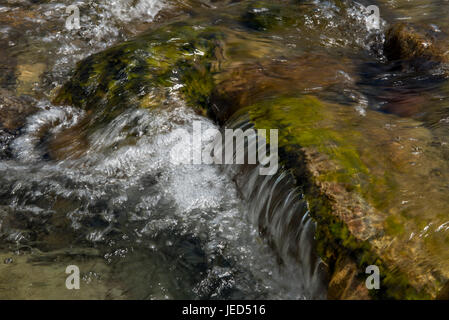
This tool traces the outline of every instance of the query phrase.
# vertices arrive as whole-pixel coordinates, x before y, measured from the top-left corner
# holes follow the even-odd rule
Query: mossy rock
[[[326,103],[311,96],[284,96],[264,100],[245,109],[256,128],[278,128],[280,153],[285,166],[293,171],[299,184],[303,186],[313,216],[318,223],[317,237],[319,254],[334,268],[336,261],[345,257],[352,257],[361,275],[369,264],[377,264],[381,269],[382,282],[380,291],[374,293],[375,297],[408,299],[436,297],[449,278],[449,269],[446,263],[449,259],[446,248],[449,242],[449,236],[437,230],[446,224],[448,201],[445,190],[447,177],[432,178],[431,186],[422,185],[437,168],[443,172],[449,172],[441,150],[433,146],[431,133],[418,122],[370,111],[364,117],[350,107]]]
[[[58,159],[66,157],[77,158],[85,152],[89,137],[98,127],[106,124],[124,111],[133,108],[164,108],[183,100],[201,115],[211,114],[214,107],[210,102],[210,98],[217,83],[214,77],[224,69],[247,61],[279,55],[282,49],[281,41],[267,40],[245,32],[228,28],[215,23],[214,19],[200,17],[186,22],[181,21],[161,26],[128,41],[91,56],[79,62],[71,78],[57,92],[52,102],[58,105],[72,105],[85,110],[87,116],[74,127],[64,130],[50,141],[48,147],[50,159]]]
[[[134,107],[142,107],[149,108],[161,105],[170,90],[178,86],[188,100],[196,104],[199,109],[204,104],[211,90],[211,78],[212,62],[215,58],[215,54],[223,35],[217,28],[196,29],[192,26],[181,23],[177,23],[162,28],[89,57],[79,63],[77,69],[71,79],[63,86],[54,100],[57,104],[69,104],[88,110],[94,110],[102,115],[95,120],[105,121],[110,120],[127,108]]]
[[[78,63],[76,70],[70,80],[60,89],[53,102],[57,104],[73,105],[87,110],[89,114],[95,114],[90,123],[100,124],[109,121],[126,109],[132,107],[152,107],[161,106],[171,92],[178,91],[199,112],[204,114],[211,108],[210,97],[217,84],[216,74],[224,70],[228,70],[248,61],[253,62],[258,59],[267,60],[278,57],[286,58],[294,52],[285,47],[284,39],[270,37],[254,30],[241,30],[239,15],[244,17],[243,22],[250,18],[270,29],[268,20],[281,21],[279,33],[296,39],[299,29],[303,31],[299,34],[306,36],[319,25],[318,33],[327,29],[324,16],[318,15],[317,21],[305,25],[305,12],[309,13],[318,8],[316,4],[291,3],[287,2],[272,3],[242,1],[227,11],[204,16],[208,13],[201,9],[187,20],[163,25],[133,39],[91,56]],[[332,38],[348,37],[339,32],[337,28],[333,28]],[[272,14],[264,15],[265,9],[260,12],[251,9],[267,6]],[[248,17],[247,12],[252,12],[256,15]],[[347,43],[347,38],[336,41]],[[226,25],[234,23],[231,28]],[[258,19],[259,12],[263,16]]]
[[[271,51],[280,51],[281,45],[265,39],[262,41],[251,35],[217,26],[205,27],[197,27],[198,21],[188,23],[180,22],[168,25],[89,57],[79,62],[72,78],[58,91],[53,103],[73,105],[96,114],[96,121],[109,121],[127,108],[138,107],[150,108],[160,106],[173,91],[181,93],[183,98],[199,112],[205,114],[209,106],[209,98],[215,86],[214,75],[222,69],[221,64],[249,60],[262,56],[269,57]]]

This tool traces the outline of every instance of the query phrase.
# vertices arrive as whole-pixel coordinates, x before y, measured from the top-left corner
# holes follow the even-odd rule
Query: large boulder
[[[292,169],[299,184],[303,186],[313,216],[318,222],[317,240],[319,253],[330,265],[331,272],[336,276],[341,261],[351,256],[358,267],[358,276],[362,275],[368,265],[378,265],[381,270],[382,281],[381,290],[375,293],[378,297],[409,298],[437,297],[449,279],[449,271],[446,262],[449,258],[446,248],[449,238],[445,231],[448,227],[446,213],[448,202],[447,195],[448,163],[441,146],[436,146],[431,133],[418,122],[368,110],[367,116],[361,116],[351,108],[323,102],[311,96],[289,96],[270,99],[266,99],[246,109],[256,128],[279,128],[279,145],[286,167]]]

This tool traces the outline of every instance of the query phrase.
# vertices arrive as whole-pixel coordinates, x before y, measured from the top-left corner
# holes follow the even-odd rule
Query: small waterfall
[[[54,137],[67,136],[62,141],[79,139],[78,124],[87,115],[75,108],[59,107],[42,102],[40,111],[28,118],[22,134],[11,143],[14,158],[0,162],[0,236],[3,246],[1,252],[20,251],[24,257],[47,259],[42,253],[68,259],[84,271],[102,275],[106,287],[113,285],[120,288],[117,294],[122,298],[147,299],[191,298],[226,299],[302,299],[325,298],[326,288],[322,280],[321,263],[313,254],[313,221],[308,217],[307,208],[290,175],[285,172],[274,176],[259,176],[258,166],[175,164],[170,161],[171,149],[181,154],[190,154],[190,145],[180,143],[177,129],[183,129],[192,137],[194,123],[200,123],[205,130],[219,129],[212,121],[196,114],[181,101],[175,100],[164,110],[129,109],[106,125],[95,128],[85,139],[85,147],[76,158],[67,155],[61,159],[46,158],[45,154]],[[66,257],[60,250],[70,247],[82,252],[98,251],[91,258],[106,266],[100,270],[82,265],[77,256]],[[98,287],[97,296],[104,299],[103,287]],[[47,236],[53,234],[55,241],[48,243]],[[0,289],[0,297],[6,293]]]
[[[282,267],[296,274],[303,285],[303,289],[309,297],[318,298],[325,298],[327,269],[325,265],[315,251],[315,244],[314,237],[316,225],[315,221],[311,218],[307,202],[304,198],[300,188],[296,185],[293,175],[287,170],[281,167],[275,175],[260,175],[261,163],[254,165],[224,165],[224,170],[235,182],[242,196],[247,204],[247,219],[258,229],[260,234],[266,239],[275,252]],[[239,129],[243,131],[254,128],[245,116],[232,119],[227,123],[226,128]],[[245,145],[245,159],[248,159],[248,152],[257,142],[256,136],[249,135]],[[229,141],[225,145],[224,150],[230,147],[229,143],[234,141]],[[234,149],[234,161],[236,155]]]

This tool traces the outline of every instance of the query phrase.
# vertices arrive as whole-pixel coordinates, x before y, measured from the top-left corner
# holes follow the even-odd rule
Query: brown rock
[[[17,97],[7,90],[0,88],[0,128],[3,128],[12,131],[19,129],[20,127],[24,125],[26,117],[36,111],[36,109],[33,99],[24,96],[20,97]]]
[[[369,292],[364,283],[357,278],[360,271],[357,267],[357,265],[348,258],[345,258],[337,263],[333,276],[329,284],[328,291],[328,298],[333,300],[337,299],[342,300],[370,300]]]
[[[331,85],[338,84],[348,79],[342,79],[343,75],[343,71],[353,74],[348,68],[345,60],[337,61],[325,55],[318,54],[290,58],[282,60],[266,59],[256,63],[247,63],[228,66],[225,71],[219,74],[216,78],[216,87],[212,95],[212,103],[221,106],[216,111],[216,115],[220,123],[227,119],[241,108],[255,103],[269,97],[285,94],[291,92],[313,92],[322,90]]]
[[[437,62],[448,62],[448,58],[446,50],[431,36],[420,31],[417,28],[405,23],[398,23],[389,28],[386,34],[386,38],[384,46],[384,53],[389,60],[413,60],[417,59],[421,60]]]

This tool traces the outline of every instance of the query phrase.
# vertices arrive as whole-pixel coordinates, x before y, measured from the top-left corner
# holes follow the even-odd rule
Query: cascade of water
[[[260,233],[267,237],[270,244],[284,267],[300,274],[301,281],[305,289],[312,297],[319,297],[325,287],[326,271],[325,265],[315,252],[314,236],[315,224],[309,213],[307,204],[291,173],[281,167],[275,175],[260,175],[260,163],[256,165],[225,165],[224,170],[235,182],[247,205],[247,217],[252,224],[257,227]],[[236,119],[231,119],[226,126],[235,129],[248,130],[254,127],[244,116]],[[245,156],[246,160],[252,144],[257,144],[257,136],[249,135],[246,141]],[[232,146],[225,145],[224,149],[232,150]],[[228,140],[228,144],[234,142]]]

